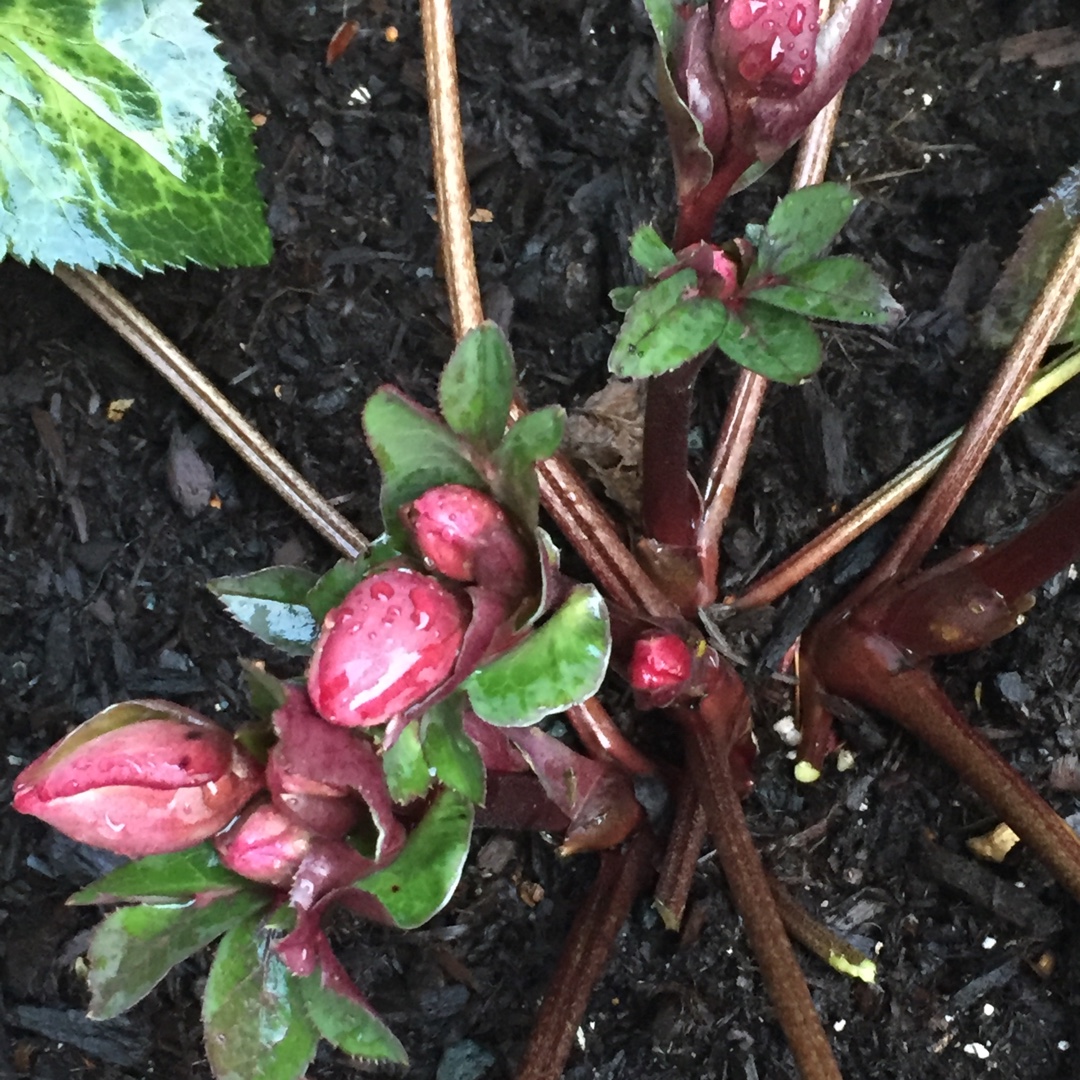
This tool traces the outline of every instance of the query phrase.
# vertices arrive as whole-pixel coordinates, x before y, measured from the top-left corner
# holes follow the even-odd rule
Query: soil
[[[48,274],[7,261],[0,268],[0,665],[5,743],[3,797],[16,771],[81,719],[124,697],[170,696],[232,722],[243,716],[239,658],[271,657],[233,626],[204,588],[206,579],[282,561],[326,568],[336,554],[255,480],[154,374]],[[1030,208],[1080,155],[1080,65],[1068,47],[1013,61],[1002,56],[1011,37],[1066,26],[1076,9],[1057,0],[896,0],[877,53],[848,90],[831,171],[864,196],[844,241],[886,275],[908,315],[896,332],[826,331],[828,359],[822,374],[799,388],[773,388],[726,541],[728,587],[775,561],[965,418],[997,360],[972,335],[973,318]],[[268,268],[111,278],[215,379],[288,458],[370,535],[378,533],[376,474],[357,422],[365,396],[388,380],[428,403],[452,339],[438,261],[417,11],[400,0],[377,0],[351,11],[362,30],[331,69],[322,54],[343,13],[337,1],[209,3],[204,6],[253,112],[266,118],[257,135],[276,255]],[[930,754],[877,718],[857,716],[845,727],[856,765],[798,789],[773,724],[791,709],[791,683],[772,670],[795,631],[863,567],[897,526],[890,522],[787,600],[729,630],[758,705],[759,779],[746,808],[768,862],[810,908],[878,954],[879,985],[856,984],[808,957],[804,967],[847,1078],[1052,1080],[1080,1076],[1080,941],[1075,906],[1023,850],[990,868],[969,857],[964,842],[997,822]],[[604,296],[630,277],[625,238],[643,220],[671,234],[672,188],[644,15],[626,0],[462,1],[457,6],[465,131],[476,208],[491,212],[474,230],[488,311],[508,327],[531,403],[578,403],[601,386],[617,321]],[[428,928],[403,936],[343,922],[334,930],[345,961],[410,1050],[410,1077],[468,1080],[511,1076],[567,926],[595,868],[590,857],[560,862],[545,838],[484,833],[453,902]],[[111,864],[27,818],[0,814],[0,1077],[206,1077],[197,1000],[206,959],[188,962],[124,1019],[90,1024],[79,969],[95,913],[63,906],[65,897]],[[683,937],[664,931],[645,897],[636,905],[578,1038],[570,1079],[787,1078],[795,1074],[711,854],[704,853]],[[1060,762],[1080,745],[1080,590],[1064,574],[1042,590],[1025,627],[986,650],[939,666],[951,694],[1064,815],[1078,810]],[[999,538],[1049,503],[1080,471],[1079,389],[1064,389],[1008,434],[947,535],[947,547]],[[213,469],[218,506],[181,504],[169,488],[169,447],[179,432]],[[785,186],[786,162],[732,203],[719,232],[765,216]],[[731,376],[719,371],[702,380],[702,443],[712,440]],[[309,1073],[313,1080],[367,1073],[324,1046]]]

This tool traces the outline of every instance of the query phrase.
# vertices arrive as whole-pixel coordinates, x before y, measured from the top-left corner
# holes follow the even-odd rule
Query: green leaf
[[[365,557],[357,559],[341,559],[310,588],[305,597],[305,602],[316,622],[321,625],[329,611],[338,606],[352,590],[372,569],[371,561]]]
[[[95,930],[88,954],[89,967],[88,982],[91,992],[90,1015],[96,1019],[109,1019],[118,1015],[143,998],[174,966],[210,943],[243,920],[264,909],[268,903],[267,893],[251,891],[225,896],[201,907],[191,903],[184,906],[142,905],[122,908],[107,916]]]
[[[550,406],[527,414],[508,429],[494,454],[495,475],[492,481],[493,495],[530,530],[536,527],[539,515],[539,491],[534,464],[550,457],[557,452],[564,432],[566,419],[565,412],[560,406]]]
[[[462,728],[461,695],[453,695],[426,712],[421,727],[421,740],[425,757],[442,783],[476,804],[484,804],[486,791],[485,768],[479,750]]]
[[[620,313],[624,313],[628,311],[643,287],[634,285],[615,287],[609,291],[609,298],[613,308]]]
[[[496,464],[530,466],[553,456],[558,450],[564,433],[566,421],[565,410],[559,406],[549,406],[526,414],[507,431],[501,442],[495,455]]]
[[[405,804],[424,795],[430,786],[431,776],[421,745],[419,733],[419,721],[411,721],[402,731],[392,747],[382,753],[382,765],[391,797],[399,804]]]
[[[786,275],[795,268],[817,257],[838,234],[852,213],[857,201],[849,188],[837,183],[826,183],[795,190],[781,200],[767,222],[762,236],[754,273]]]
[[[586,699],[598,690],[606,670],[611,644],[609,621],[605,604],[594,586],[577,586],[551,618],[516,647],[473,673],[463,685],[478,716],[492,724],[508,726],[525,726]]]
[[[102,904],[136,900],[146,904],[171,898],[190,898],[200,893],[223,891],[249,890],[252,883],[223,866],[214,845],[208,841],[177,853],[148,856],[122,866],[70,897],[67,903],[71,905]]]
[[[675,44],[678,25],[676,11],[676,5],[670,0],[645,0],[645,8],[652,24],[663,56],[669,55]]]
[[[256,185],[251,121],[235,98],[236,89],[192,0],[0,0],[0,252],[51,269],[58,262],[95,269],[101,263],[139,272],[192,262],[210,266],[252,265],[268,262],[272,249]]]
[[[301,987],[271,947],[269,934],[261,930],[257,919],[249,919],[228,932],[220,943],[206,983],[203,1005],[206,1054],[216,1080],[300,1080],[316,1053],[319,1033],[305,1008]]]
[[[305,569],[293,567],[270,567],[244,576],[216,578],[208,582],[208,587],[221,601],[232,617],[259,639],[292,655],[305,655],[310,653],[318,636],[319,628],[307,604],[307,595],[317,581],[316,575]]]
[[[473,441],[484,450],[491,450],[499,443],[506,427],[515,385],[515,368],[510,346],[500,328],[492,322],[485,322],[466,334],[458,344],[443,371],[439,382],[439,404],[443,417],[454,432]]]
[[[1017,249],[1007,262],[983,312],[978,332],[985,343],[994,348],[1003,348],[1013,340],[1050,275],[1080,218],[1080,166],[1074,166],[1051,190],[1048,196],[1036,207],[1024,228]],[[1055,339],[1055,344],[1066,344],[1080,340],[1080,295],[1074,301],[1065,322]]]
[[[642,225],[631,236],[629,249],[631,257],[637,263],[650,275],[654,276],[677,262],[674,252],[667,246],[652,225]]]
[[[685,269],[641,291],[628,312],[609,359],[609,368],[614,374],[625,377],[643,378],[669,371],[697,356],[715,343],[731,320],[727,308],[718,300],[693,296],[685,299],[684,292],[697,286],[697,276],[693,270]]]
[[[299,986],[307,1015],[318,1030],[322,1037],[348,1054],[371,1061],[387,1061],[403,1065],[408,1063],[408,1056],[403,1046],[383,1021],[369,1008],[354,998],[345,996],[324,985],[321,972],[316,970],[312,975],[295,980]]]
[[[454,791],[444,790],[436,798],[419,824],[411,833],[402,851],[389,866],[357,882],[356,887],[372,894],[381,901],[397,926],[407,930],[418,927],[435,915],[449,900],[459,880],[468,850],[473,820],[473,808],[470,802]]]
[[[820,340],[812,327],[804,317],[752,299],[745,302],[738,318],[732,317],[724,335],[717,342],[718,347],[734,362],[775,381],[794,384],[814,373],[820,366],[823,358]]]
[[[796,268],[789,272],[784,283],[755,290],[752,298],[776,307],[810,317],[863,325],[884,325],[895,321],[902,311],[880,278],[863,262],[851,256],[839,256],[817,260]]]
[[[383,387],[369,399],[363,411],[363,422],[368,442],[383,474],[381,501],[385,525],[392,539],[404,545],[406,538],[397,514],[400,507],[436,485],[457,483],[483,490],[487,486],[466,456],[467,451],[461,440],[440,420],[390,387]]]

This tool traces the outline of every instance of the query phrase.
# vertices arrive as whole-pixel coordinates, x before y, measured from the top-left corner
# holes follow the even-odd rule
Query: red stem
[[[1009,607],[1015,605],[1021,598],[1080,557],[1080,486],[1077,486],[1056,505],[1016,536],[991,550],[970,564],[971,572],[987,585],[1002,595]]]
[[[642,461],[642,519],[645,535],[663,544],[681,548],[692,548],[699,509],[699,500],[689,475],[688,447],[693,405],[693,388],[705,357],[700,356],[673,370],[648,379],[644,424]]]
[[[668,930],[678,930],[682,922],[698,860],[708,832],[706,817],[695,787],[685,778],[679,790],[675,815],[655,891],[654,905]]]
[[[603,852],[600,869],[576,915],[548,990],[541,1005],[516,1080],[559,1080],[574,1044],[576,1032],[587,1007],[593,988],[608,964],[618,932],[629,913],[633,901],[643,890],[652,871],[653,839],[647,830],[640,830],[621,851]]]
[[[730,762],[731,743],[745,727],[749,704],[738,678],[732,675],[697,707],[674,709],[686,736],[688,766],[701,800],[735,907],[742,919],[746,935],[803,1080],[841,1080],[840,1073],[772,895],[768,879],[745,819]]]
[[[998,753],[989,742],[966,721],[924,667],[905,667],[906,657],[897,647],[879,635],[865,631],[854,617],[843,620],[830,619],[816,631],[810,649],[815,672],[825,687],[831,692],[881,711],[910,731],[955,769],[962,779],[992,806],[1076,898],[1080,900],[1080,837],[1065,822]]]

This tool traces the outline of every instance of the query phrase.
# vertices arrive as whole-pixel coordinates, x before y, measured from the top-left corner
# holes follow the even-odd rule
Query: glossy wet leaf
[[[182,906],[142,905],[121,908],[106,917],[94,932],[88,954],[88,984],[91,991],[90,1015],[97,1019],[108,1019],[118,1015],[143,998],[166,974],[172,967],[209,944],[246,918],[266,907],[268,900],[266,893],[253,891],[228,895],[201,907],[191,903]]]
[[[419,721],[411,721],[400,733],[393,745],[382,752],[382,765],[391,797],[399,804],[405,804],[423,796],[430,786],[431,778],[419,736]]]
[[[444,790],[435,799],[421,821],[410,834],[402,851],[389,866],[359,881],[356,886],[380,900],[398,927],[408,929],[419,927],[445,906],[457,885],[468,851],[473,819],[473,804],[455,791]]]
[[[536,527],[539,514],[539,492],[535,469],[535,464],[557,453],[565,428],[565,411],[559,406],[550,406],[527,414],[509,428],[492,457],[496,471],[492,486],[494,496],[530,530]]]
[[[697,274],[688,268],[641,291],[628,312],[609,359],[610,370],[621,377],[644,378],[670,371],[703,352],[714,343],[730,321],[729,313],[721,301],[684,294],[697,286]]]
[[[593,586],[578,586],[549,620],[517,646],[471,675],[463,685],[469,696],[472,708],[481,719],[496,725],[525,726],[586,699],[597,691],[604,677],[610,652],[611,638],[606,606]]]
[[[367,1060],[407,1064],[408,1057],[401,1043],[370,1006],[356,995],[347,996],[324,984],[322,973],[318,971],[297,981],[307,1015],[322,1037],[348,1054]]]
[[[201,893],[231,890],[246,890],[251,888],[251,883],[224,867],[213,844],[208,841],[176,853],[150,856],[125,864],[72,896],[67,902],[72,905],[104,904],[125,900],[148,902],[168,898],[189,898]]]
[[[486,485],[476,470],[467,459],[462,443],[446,424],[391,387],[383,387],[368,400],[362,415],[367,440],[383,474],[381,500],[384,522],[392,539],[405,545],[405,532],[397,516],[399,508],[431,488],[442,484],[457,483],[483,490]]]
[[[761,239],[755,272],[784,275],[818,256],[838,234],[849,218],[857,202],[850,189],[838,183],[826,183],[795,190],[781,200],[766,223]]]
[[[439,385],[439,404],[443,417],[453,431],[473,441],[485,450],[493,449],[499,442],[505,429],[515,386],[515,368],[510,346],[501,330],[492,322],[485,322],[467,333],[458,344],[442,372]]]
[[[236,88],[192,0],[0,0],[0,253],[52,267],[58,262],[93,268],[103,263],[139,272],[192,262],[210,266],[259,265],[270,259],[270,240],[254,178],[256,168],[250,119],[236,99]]]
[[[979,329],[982,339],[992,347],[1000,348],[1009,344],[1018,332],[1080,219],[1080,166],[1076,166],[1054,186],[1048,197],[1038,205],[1022,231],[1017,249],[1007,262],[984,310]],[[1080,340],[1080,296],[1073,301],[1069,315],[1055,340],[1058,345]]]
[[[863,262],[850,256],[838,256],[813,261],[790,271],[782,284],[754,290],[754,300],[810,317],[863,325],[884,325],[896,321],[902,310],[879,277]]]
[[[425,714],[421,728],[421,739],[425,756],[441,782],[474,803],[481,804],[485,801],[485,768],[478,748],[463,730],[460,695],[455,695],[433,707]]]
[[[745,302],[738,318],[732,318],[724,334],[717,342],[718,347],[734,362],[775,381],[794,384],[814,373],[820,367],[823,357],[820,339],[805,317],[750,299]]]
[[[328,572],[321,576],[306,594],[305,601],[315,621],[321,625],[329,611],[340,604],[348,594],[372,569],[372,561],[366,558],[358,559],[341,559]]]
[[[318,1031],[305,1009],[300,985],[271,947],[268,934],[260,929],[258,919],[248,919],[226,934],[219,946],[206,983],[203,1004],[206,1055],[217,1080],[300,1080],[314,1056],[318,1043]]]
[[[654,276],[677,262],[676,257],[673,251],[667,246],[652,225],[645,225],[638,228],[631,237],[629,248],[631,258],[649,274]]]
[[[305,569],[293,567],[272,567],[239,577],[223,577],[211,580],[207,586],[219,599],[234,619],[261,640],[292,655],[305,655],[311,652],[318,634],[318,626],[307,604],[308,593],[317,581],[316,575]]]

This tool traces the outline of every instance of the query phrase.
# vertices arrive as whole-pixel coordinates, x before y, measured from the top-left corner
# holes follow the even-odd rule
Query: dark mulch
[[[44,272],[0,265],[0,657],[7,788],[16,770],[80,719],[125,696],[170,696],[230,719],[242,716],[238,659],[261,651],[230,625],[203,587],[206,578],[287,560],[324,568],[335,554],[253,479],[152,373]],[[995,359],[970,343],[969,322],[1030,207],[1080,154],[1080,68],[1001,59],[1007,37],[1066,25],[1073,7],[1050,0],[897,1],[880,49],[848,94],[832,171],[865,195],[846,239],[891,280],[909,316],[897,333],[830,333],[826,371],[803,388],[772,390],[727,542],[731,584],[786,551],[966,417]],[[235,4],[206,4],[253,111],[268,117],[258,136],[277,254],[268,269],[179,273],[117,283],[209,372],[283,452],[366,531],[377,532],[375,472],[357,426],[362,401],[387,379],[428,401],[451,339],[436,249],[418,20],[412,5],[382,0],[355,12],[364,30],[330,71],[320,57],[342,14],[338,2]],[[872,717],[850,725],[856,768],[798,790],[771,725],[790,709],[790,688],[754,659],[775,656],[794,615],[836,588],[833,570],[747,629],[748,675],[759,703],[760,783],[747,808],[769,861],[811,907],[880,952],[881,986],[870,990],[808,960],[808,976],[847,1077],[1047,1080],[1079,1076],[1076,907],[1023,852],[990,871],[967,858],[963,841],[995,824],[993,816],[926,752]],[[650,219],[671,230],[671,178],[651,77],[651,46],[640,10],[616,0],[516,4],[466,0],[457,5],[467,145],[476,206],[493,216],[474,230],[489,309],[508,324],[531,401],[576,403],[599,386],[616,323],[604,293],[629,277],[624,241],[633,224]],[[588,858],[561,864],[540,838],[482,836],[485,871],[474,862],[451,906],[430,928],[405,936],[341,925],[345,959],[405,1041],[419,1078],[472,1049],[481,1056],[440,1078],[509,1076],[568,921],[593,869]],[[94,852],[72,846],[33,820],[0,816],[0,1075],[121,1078],[204,1076],[197,997],[205,963],[191,962],[120,1022],[89,1024],[79,970],[93,913],[65,908],[63,898],[102,869]],[[678,941],[641,900],[596,995],[568,1076],[602,1078],[780,1078],[794,1074],[712,857],[704,856],[695,888],[694,940]],[[948,664],[947,685],[1003,751],[1045,792],[1050,764],[1077,747],[1080,592],[1066,579],[1046,588],[1025,627],[989,650]],[[1065,390],[1008,435],[948,536],[951,544],[999,537],[1062,491],[1080,467],[1079,390]],[[187,516],[169,493],[167,449],[179,430],[214,469],[221,507]],[[731,221],[764,215],[786,183],[784,167],[732,204]],[[705,440],[712,437],[730,376],[703,381]],[[339,1077],[353,1070],[324,1048],[311,1077]],[[545,897],[533,908],[518,896],[520,883],[540,883]],[[1074,796],[1049,793],[1064,814],[1076,811]],[[109,419],[110,402],[133,399],[120,420]]]

